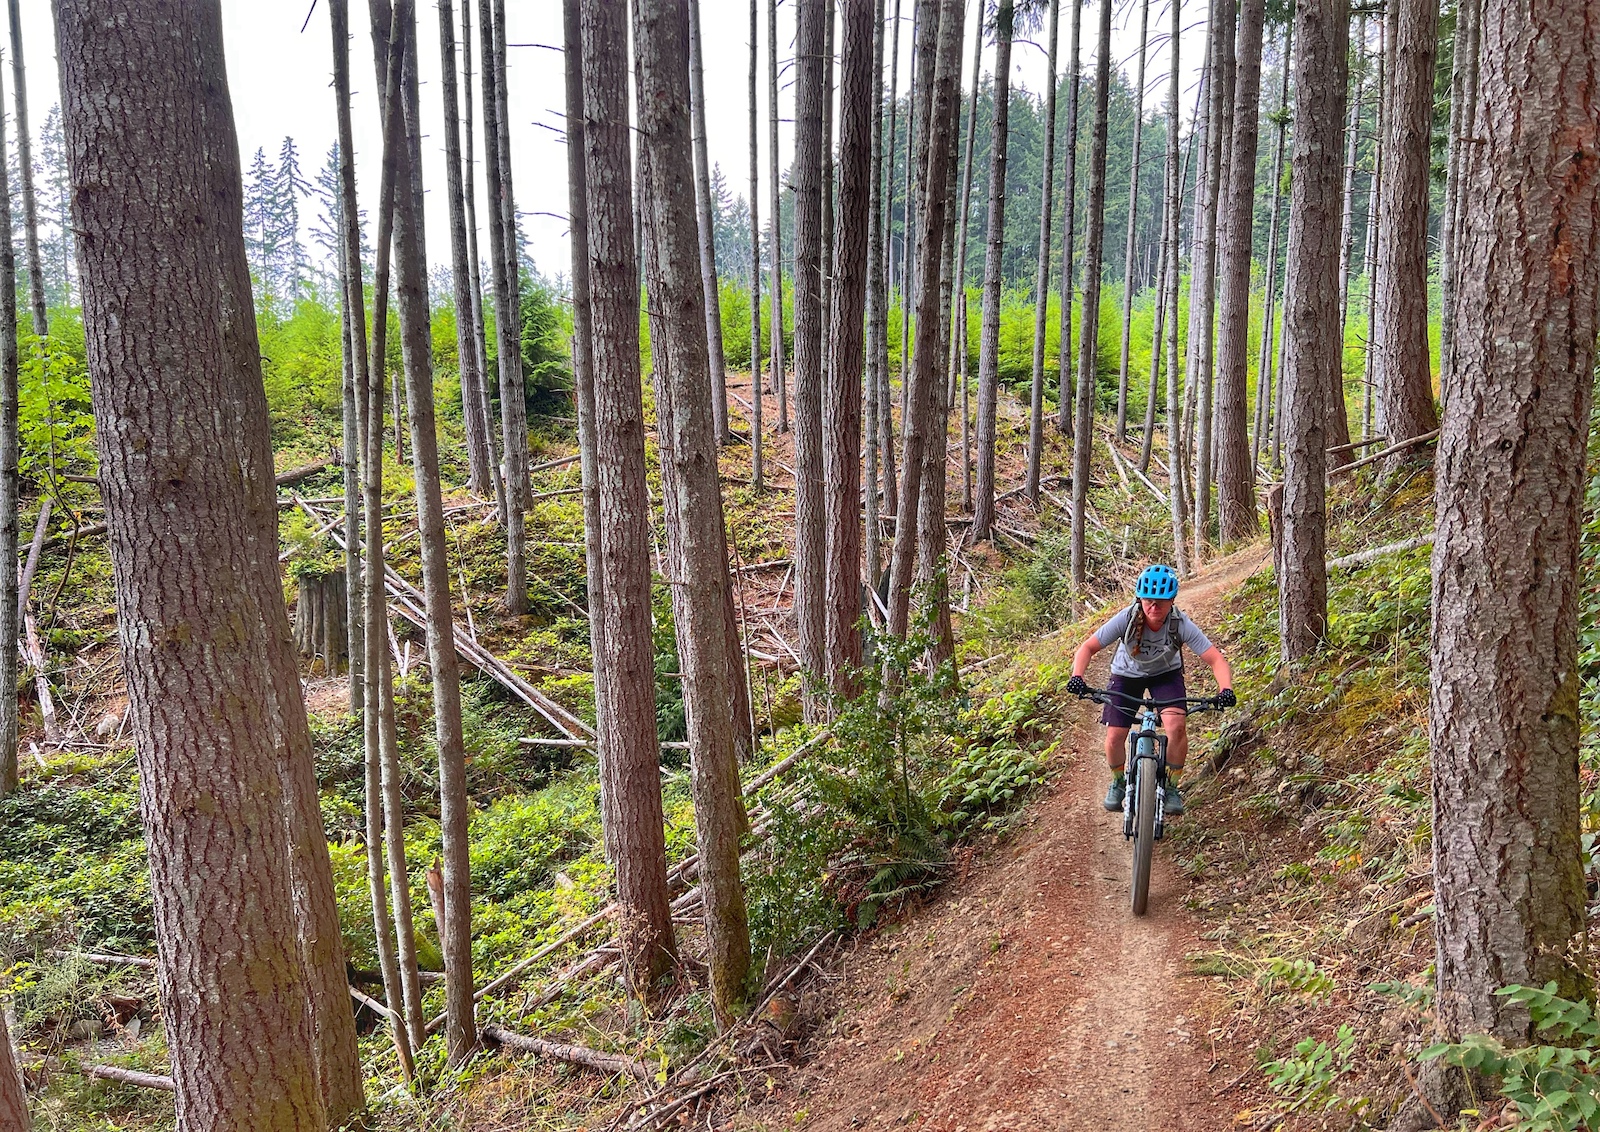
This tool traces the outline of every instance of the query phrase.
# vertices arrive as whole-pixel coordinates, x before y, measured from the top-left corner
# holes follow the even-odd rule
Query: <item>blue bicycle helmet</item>
[[[1163,564],[1154,564],[1145,568],[1139,576],[1136,587],[1136,597],[1142,599],[1170,600],[1176,597],[1179,587],[1178,574],[1170,567]]]

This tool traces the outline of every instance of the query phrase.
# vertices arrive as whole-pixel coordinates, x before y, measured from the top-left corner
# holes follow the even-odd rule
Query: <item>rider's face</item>
[[[1173,606],[1173,601],[1169,599],[1157,599],[1141,598],[1141,604],[1146,622],[1152,624],[1162,624]]]

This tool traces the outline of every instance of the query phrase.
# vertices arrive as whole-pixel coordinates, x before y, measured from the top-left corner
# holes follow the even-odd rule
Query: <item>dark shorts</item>
[[[1108,690],[1139,699],[1147,694],[1156,701],[1185,698],[1186,692],[1183,668],[1179,668],[1151,677],[1110,676],[1106,686]],[[1114,727],[1133,727],[1137,721],[1136,710],[1121,700],[1106,703],[1103,707],[1102,723]]]

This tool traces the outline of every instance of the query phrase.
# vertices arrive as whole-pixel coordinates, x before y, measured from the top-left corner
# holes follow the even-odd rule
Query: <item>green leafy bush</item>
[[[1560,1043],[1507,1047],[1500,1039],[1486,1035],[1470,1035],[1459,1042],[1434,1044],[1421,1052],[1422,1060],[1442,1059],[1443,1063],[1499,1080],[1501,1093],[1517,1107],[1520,1132],[1576,1132],[1600,1127],[1600,1025],[1588,1002],[1565,999],[1557,995],[1557,983],[1551,982],[1540,988],[1510,985],[1495,993],[1527,1008],[1537,1031]]]

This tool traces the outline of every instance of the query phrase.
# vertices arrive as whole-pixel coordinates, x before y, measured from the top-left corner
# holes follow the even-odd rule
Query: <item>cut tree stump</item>
[[[327,674],[332,675],[344,671],[347,663],[347,615],[346,580],[343,572],[335,571],[325,574],[302,573],[298,578],[298,600],[294,623],[294,639],[300,655],[313,660],[321,657]]]

